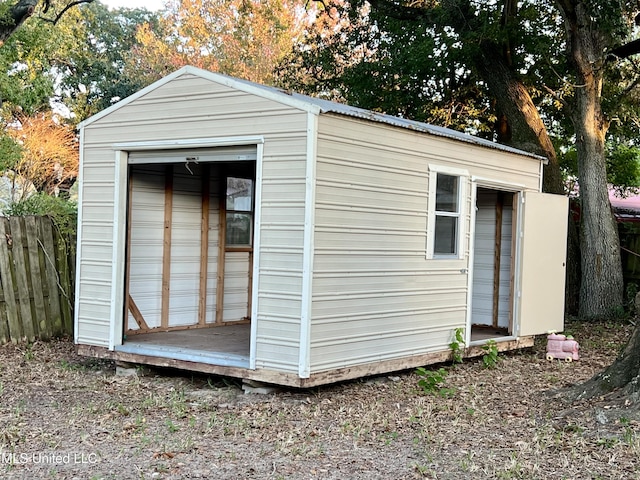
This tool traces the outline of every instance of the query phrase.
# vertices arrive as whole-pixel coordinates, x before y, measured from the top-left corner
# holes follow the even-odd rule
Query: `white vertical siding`
[[[227,252],[225,255],[225,267],[223,309],[223,321],[228,322],[238,321],[246,318],[248,314],[249,298],[249,253],[245,252]]]
[[[262,164],[262,197],[259,202],[261,223],[260,230],[259,273],[257,297],[258,305],[256,359],[256,367],[297,373],[299,361],[303,258],[304,250],[303,240],[305,200],[306,144],[306,114],[302,114],[298,119],[299,135],[274,138],[264,144],[264,160]]]
[[[464,249],[461,259],[426,259],[429,164],[458,169],[508,182],[524,183],[537,189],[538,161],[510,154],[508,163],[504,153],[412,132],[335,116],[320,116],[317,169],[313,290],[313,313],[311,327],[311,371],[315,372],[448,349],[454,329],[466,326],[468,281],[467,276],[470,236],[470,195],[465,199],[462,213]],[[469,177],[463,177],[466,192],[471,192]]]
[[[149,165],[142,167],[136,167],[131,176],[131,190],[130,249],[129,294],[141,312],[145,321],[150,328],[161,326],[163,245],[164,230],[165,174],[165,165]],[[128,316],[128,328],[134,330],[138,328],[133,316],[129,311]]]
[[[82,218],[83,206],[82,208],[83,192],[82,186],[83,184],[83,175],[82,170],[80,167],[79,170],[77,179],[78,189],[78,218]],[[78,312],[80,303],[80,282],[76,280],[74,288],[74,312]],[[78,271],[81,264],[83,252],[81,242],[77,242],[76,251],[76,264],[78,267]],[[79,319],[77,315],[74,315],[74,343],[78,343],[79,333]],[[78,222],[77,229],[77,238],[82,239],[82,224]],[[81,129],[79,133],[80,144],[84,146],[84,130]],[[81,146],[79,154],[79,162],[81,166],[83,162],[84,151]],[[86,287],[90,288],[92,284],[88,283]]]
[[[199,319],[200,269],[202,202],[202,182],[200,166],[191,164],[188,169],[184,166],[174,166],[171,241],[170,299],[169,306],[169,327],[197,324]]]

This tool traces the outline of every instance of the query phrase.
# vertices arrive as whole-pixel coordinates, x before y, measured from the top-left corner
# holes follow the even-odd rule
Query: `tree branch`
[[[67,5],[53,18],[39,17],[42,20],[51,23],[55,25],[68,10],[80,4],[84,4],[93,3],[95,0],[77,0],[72,2]],[[50,6],[50,0],[46,0],[43,9],[43,13],[47,13]]]
[[[36,8],[41,0],[18,0],[9,10],[9,17],[4,20],[0,25],[0,46],[30,17],[34,14]],[[80,4],[87,3],[91,3],[95,0],[75,0],[68,4],[53,18],[39,17],[43,20],[55,25],[65,13],[71,8]],[[46,14],[51,9],[53,0],[43,0],[42,12]]]
[[[608,57],[608,58],[612,56],[621,59],[625,59],[633,55],[640,53],[640,38],[632,41],[618,47],[612,49]]]
[[[406,20],[410,21],[423,20],[432,20],[431,15],[429,15],[429,9],[425,8],[408,6],[402,5],[402,4],[387,0],[369,0],[371,7],[382,14],[398,20]]]
[[[543,84],[542,88],[548,93],[556,100],[569,112],[573,112],[573,107],[559,94],[548,86]]]

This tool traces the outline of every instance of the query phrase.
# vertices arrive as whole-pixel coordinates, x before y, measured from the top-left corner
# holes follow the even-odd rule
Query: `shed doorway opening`
[[[515,233],[516,217],[515,201],[517,197],[514,193],[486,188],[477,187],[476,203],[471,312],[471,342],[510,336],[513,332],[513,312]]]
[[[123,343],[115,349],[144,355],[228,366],[248,367],[250,355],[251,289],[253,265],[253,245],[256,166],[254,145],[252,161],[225,161],[224,149],[215,149],[213,161],[200,161],[205,155],[184,156],[185,161],[175,162],[178,152],[158,154],[159,161],[153,163],[130,161],[129,169],[125,290]],[[154,157],[146,152],[144,158]]]

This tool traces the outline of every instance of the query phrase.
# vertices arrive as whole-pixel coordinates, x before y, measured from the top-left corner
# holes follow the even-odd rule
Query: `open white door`
[[[534,192],[525,192],[524,198],[521,234],[519,317],[518,335],[523,336],[543,334],[551,330],[562,331],[564,326],[565,281],[568,207],[568,198],[564,196]]]

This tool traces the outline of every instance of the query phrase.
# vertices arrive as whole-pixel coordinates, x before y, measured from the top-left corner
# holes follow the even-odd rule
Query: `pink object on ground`
[[[546,356],[547,360],[559,359],[563,359],[568,362],[579,359],[579,353],[578,355],[579,346],[578,342],[572,339],[567,339],[565,335],[559,334],[549,334],[547,338],[548,339],[547,346],[547,352]]]

